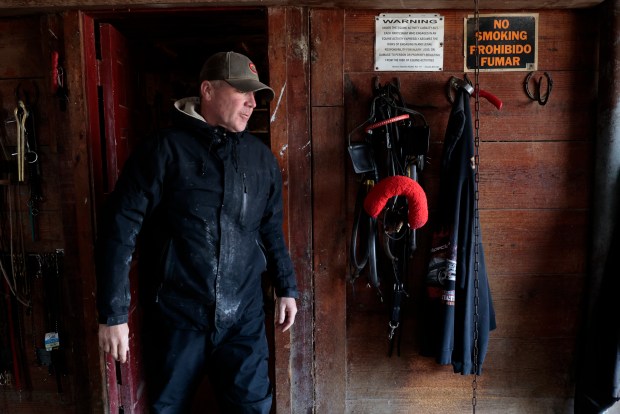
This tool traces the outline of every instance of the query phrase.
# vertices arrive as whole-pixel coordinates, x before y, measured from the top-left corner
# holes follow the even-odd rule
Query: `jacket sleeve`
[[[282,179],[278,164],[273,157],[270,169],[270,175],[272,178],[271,190],[263,218],[261,222],[260,233],[263,245],[266,252],[268,269],[273,276],[273,283],[275,288],[275,292],[278,297],[290,297],[297,298],[298,294],[295,273],[288,249],[286,245],[282,226],[283,222],[282,191]]]
[[[159,144],[153,140],[143,145],[132,154],[125,164],[113,191],[105,202],[99,222],[97,241],[95,247],[95,259],[97,282],[97,304],[99,323],[115,325],[127,322],[131,297],[130,292],[129,272],[138,237],[144,220],[160,199],[166,160],[161,154],[165,153],[158,150]]]

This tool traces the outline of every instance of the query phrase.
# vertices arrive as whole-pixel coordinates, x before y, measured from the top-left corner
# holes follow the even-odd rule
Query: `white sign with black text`
[[[383,13],[376,17],[375,50],[375,71],[443,71],[444,21],[443,15],[435,14],[393,14]]]

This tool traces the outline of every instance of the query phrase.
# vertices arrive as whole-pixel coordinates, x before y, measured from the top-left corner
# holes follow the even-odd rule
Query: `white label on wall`
[[[443,71],[444,21],[443,15],[435,14],[393,14],[383,13],[375,18],[376,27],[375,44],[375,71]]]

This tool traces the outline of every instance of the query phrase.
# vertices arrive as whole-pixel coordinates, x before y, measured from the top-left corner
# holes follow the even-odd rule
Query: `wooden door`
[[[96,215],[106,197],[113,189],[121,170],[135,143],[134,128],[137,119],[134,95],[137,90],[137,71],[133,65],[128,42],[121,33],[108,23],[97,24],[88,17],[84,28],[91,28],[93,34],[86,48],[87,64],[87,85],[91,129]],[[134,261],[130,273],[131,294],[132,300],[129,313],[129,324],[130,330],[128,363],[122,364],[116,362],[106,353],[105,358],[105,371],[107,391],[107,405],[110,413],[141,413],[146,411],[146,394],[144,390],[143,368],[139,350],[141,343],[138,333],[141,319],[137,301],[137,268]]]

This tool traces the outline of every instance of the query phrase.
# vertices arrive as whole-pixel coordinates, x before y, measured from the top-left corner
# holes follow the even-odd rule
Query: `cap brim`
[[[274,91],[268,86],[260,82],[253,79],[229,79],[225,81],[238,90],[245,92],[259,92],[265,96],[269,102],[275,97]]]

